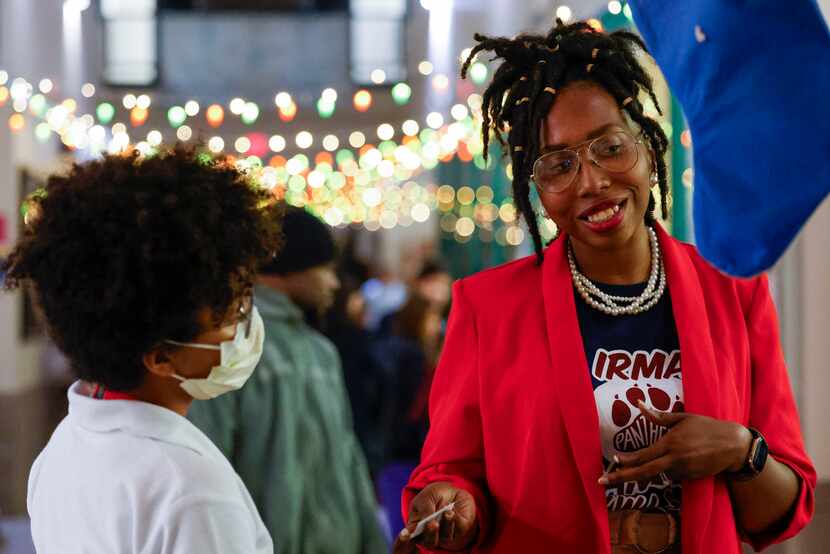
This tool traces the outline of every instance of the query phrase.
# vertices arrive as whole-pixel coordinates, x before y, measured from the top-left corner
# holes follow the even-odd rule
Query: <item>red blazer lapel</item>
[[[658,224],[656,228],[660,242],[680,345],[682,360],[682,374],[685,410],[690,413],[719,417],[718,393],[719,385],[715,368],[717,361],[710,331],[709,316],[707,312],[704,294],[696,268],[682,244],[668,235]],[[711,510],[714,478],[683,482],[681,517],[683,544],[683,552],[699,552],[701,548],[701,537],[705,536]]]
[[[546,251],[543,264],[542,287],[547,334],[552,370],[551,377],[565,424],[571,448],[579,470],[586,495],[590,503],[594,518],[610,553],[610,538],[604,490],[597,482],[603,471],[598,415],[581,333],[577,319],[572,278],[567,263],[564,247],[566,241],[564,235],[554,242]]]

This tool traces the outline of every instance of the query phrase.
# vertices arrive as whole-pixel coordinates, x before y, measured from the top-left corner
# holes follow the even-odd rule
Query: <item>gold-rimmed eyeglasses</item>
[[[532,178],[541,191],[547,193],[558,193],[568,189],[575,180],[582,162],[581,152],[584,148],[587,152],[587,159],[596,166],[613,173],[623,173],[630,170],[637,164],[640,150],[636,147],[643,142],[624,131],[618,130],[565,149],[553,151],[542,155],[534,162]]]

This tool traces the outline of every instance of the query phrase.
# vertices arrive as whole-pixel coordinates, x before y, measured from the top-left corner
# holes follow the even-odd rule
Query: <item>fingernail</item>
[[[409,530],[405,528],[400,532],[400,537],[405,540],[409,538],[410,534]]]
[[[609,481],[607,477],[605,476],[601,476],[598,480],[598,484],[603,485],[608,485],[609,483]]]

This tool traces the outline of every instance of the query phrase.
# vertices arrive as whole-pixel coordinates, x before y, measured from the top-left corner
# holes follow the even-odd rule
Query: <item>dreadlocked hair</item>
[[[488,158],[488,144],[492,133],[511,157],[514,178],[512,184],[514,200],[530,231],[539,264],[543,258],[543,242],[530,197],[530,182],[533,164],[539,155],[542,123],[553,106],[559,91],[569,84],[578,81],[594,82],[611,94],[621,108],[640,128],[654,154],[654,161],[661,194],[661,214],[667,218],[669,190],[664,156],[668,147],[668,139],[657,121],[645,115],[637,96],[643,91],[648,94],[658,112],[663,115],[650,78],[637,58],[638,50],[647,53],[646,46],[636,34],[623,31],[607,33],[597,31],[585,21],[566,25],[559,19],[547,35],[523,34],[513,38],[495,38],[475,34],[476,44],[460,70],[463,79],[478,53],[489,50],[503,60],[483,95],[482,101],[484,157]],[[645,218],[649,224],[654,220],[655,199],[652,193]]]

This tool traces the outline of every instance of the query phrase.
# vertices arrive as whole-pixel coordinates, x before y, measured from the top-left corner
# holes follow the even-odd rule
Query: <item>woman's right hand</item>
[[[469,547],[476,537],[478,526],[475,503],[471,494],[446,482],[438,482],[427,485],[411,502],[406,528],[398,535],[393,548],[393,554],[410,554],[416,552],[416,544],[426,548],[453,551],[459,551]],[[447,512],[437,520],[429,522],[418,537],[410,538],[420,520],[434,513],[452,502],[456,503],[454,509]]]

